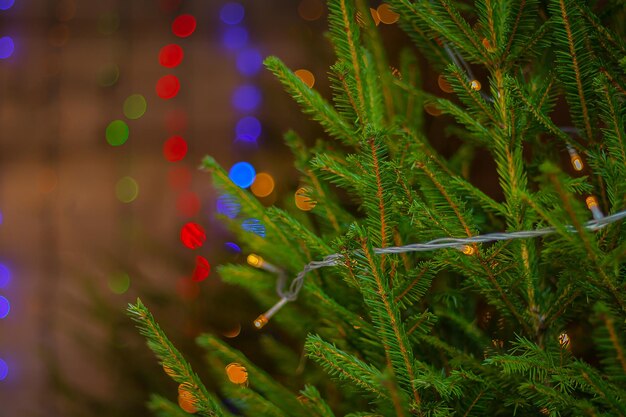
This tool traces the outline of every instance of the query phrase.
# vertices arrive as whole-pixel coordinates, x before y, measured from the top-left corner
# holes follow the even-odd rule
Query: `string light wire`
[[[386,254],[396,254],[412,252],[422,252],[433,251],[448,248],[454,248],[462,250],[467,245],[490,242],[539,237],[557,233],[557,227],[547,227],[540,229],[510,232],[499,232],[473,236],[465,238],[455,238],[447,237],[435,239],[427,242],[373,249],[374,253],[379,255]],[[317,269],[341,265],[347,257],[343,254],[336,253],[325,256],[323,260],[308,262],[292,281],[287,289],[284,288],[286,281],[286,275],[284,271],[264,261],[260,264],[268,271],[278,274],[277,285],[277,293],[281,299],[267,311],[259,316],[253,323],[259,329],[268,323],[269,319],[275,314],[288,302],[296,300],[303,286],[305,276],[310,272]],[[626,210],[607,216],[588,221],[583,225],[586,230],[595,232],[611,224],[626,218]],[[566,225],[565,230],[571,233],[577,233],[577,229],[571,225]],[[351,253],[360,253],[363,251],[357,250]]]

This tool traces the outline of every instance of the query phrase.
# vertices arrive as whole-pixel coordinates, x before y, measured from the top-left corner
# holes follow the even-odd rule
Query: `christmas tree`
[[[237,198],[245,215],[259,219],[266,227],[265,238],[244,231],[236,222],[229,223],[249,253],[249,265],[226,265],[219,268],[221,279],[248,289],[269,310],[254,321],[264,334],[258,348],[273,361],[271,373],[259,367],[219,338],[205,333],[196,340],[208,355],[204,371],[212,373],[210,391],[140,301],[128,309],[168,375],[179,384],[178,404],[155,394],[149,404],[156,416],[182,416],[189,412],[207,416],[538,416],[626,416],[626,228],[622,220],[626,206],[626,79],[625,12],[621,1],[585,2],[578,0],[477,0],[473,3],[450,0],[393,0],[376,12],[365,0],[329,0],[329,34],[338,60],[329,68],[332,98],[323,97],[274,56],[265,63],[306,114],[323,126],[325,137],[313,143],[290,131],[284,138],[293,152],[304,189],[301,195],[308,213],[263,206],[252,194],[230,182],[228,175],[210,156],[202,161],[218,189]],[[390,59],[377,27],[380,19],[395,19],[415,45]],[[472,183],[472,174],[481,169],[479,155],[488,155],[501,192],[489,194]],[[441,74],[439,84],[448,95],[426,93],[420,77],[420,59]],[[428,127],[434,117],[447,117],[446,138],[428,136]],[[441,141],[459,142],[452,153],[439,153]]]

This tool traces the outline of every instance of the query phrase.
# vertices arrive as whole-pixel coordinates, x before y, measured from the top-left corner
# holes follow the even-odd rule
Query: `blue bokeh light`
[[[230,25],[236,25],[240,23],[243,19],[245,14],[245,9],[241,4],[234,2],[230,2],[223,5],[220,11],[220,18],[223,23]]]
[[[248,32],[245,28],[238,26],[231,26],[226,28],[222,34],[222,43],[225,48],[231,50],[236,50],[242,48],[247,45],[249,34],[248,36]]]
[[[217,210],[218,213],[226,216],[231,219],[236,217],[239,212],[241,207],[239,202],[236,198],[228,194],[226,194],[219,197],[216,202]]]
[[[251,232],[259,236],[264,238],[266,235],[266,229],[264,225],[258,219],[254,218],[243,220],[242,225],[242,229],[246,231]]]
[[[256,117],[250,116],[246,116],[239,120],[236,125],[236,136],[237,140],[241,140],[247,142],[255,142],[261,134],[262,129],[260,121]]]
[[[258,50],[254,49],[247,49],[240,52],[237,56],[237,60],[236,62],[237,68],[242,75],[247,76],[252,76],[258,74],[261,70],[263,66],[263,58],[261,54]]]
[[[7,10],[11,8],[14,5],[15,1],[16,0],[0,0],[0,10]]]
[[[256,109],[261,103],[262,97],[261,92],[259,88],[253,85],[242,85],[236,89],[232,97],[232,103],[235,108],[240,111],[252,111]]]
[[[3,319],[7,317],[10,311],[10,304],[8,299],[3,296],[0,296],[0,319]]]
[[[4,360],[0,358],[0,381],[5,380],[8,374],[9,368],[7,364]]]
[[[229,178],[237,185],[242,188],[246,188],[250,186],[254,181],[256,174],[254,167],[248,162],[238,162],[232,166],[229,172]]]
[[[230,250],[237,253],[242,251],[241,250],[241,249],[236,243],[232,242],[227,242],[226,244],[225,242],[225,247]]]
[[[3,222],[3,216],[1,210],[0,213],[0,226]]]
[[[5,288],[7,287],[11,280],[11,273],[9,269],[9,268],[2,264],[0,264],[0,289]]]
[[[4,59],[8,58],[13,54],[14,50],[14,43],[12,38],[7,36],[0,38],[0,59]]]

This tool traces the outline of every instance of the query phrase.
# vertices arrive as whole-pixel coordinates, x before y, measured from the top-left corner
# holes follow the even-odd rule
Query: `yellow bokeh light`
[[[308,190],[303,187],[296,191],[295,196],[295,203],[298,208],[303,211],[310,211],[316,206],[317,202],[313,200],[312,201],[308,195]]]
[[[179,405],[185,412],[193,414],[199,410],[195,406],[195,399],[192,393],[186,389],[185,389],[183,385],[181,384],[178,389],[178,401]]]
[[[137,182],[131,177],[127,176],[119,180],[115,186],[115,190],[116,196],[118,200],[124,203],[130,203],[136,199],[138,195],[139,189]]]
[[[229,380],[233,383],[238,385],[245,384],[248,380],[248,375],[247,371],[245,367],[238,363],[231,363],[226,366],[225,370]]]
[[[474,91],[479,91],[481,88],[481,83],[477,80],[472,80],[470,84],[471,89],[476,90]]]
[[[272,176],[263,172],[256,175],[253,183],[250,188],[253,194],[258,197],[266,197],[270,195],[274,190],[275,184],[274,180]]]
[[[248,255],[247,259],[247,263],[251,266],[258,268],[262,266],[264,261],[263,258],[258,255],[252,253]]]
[[[315,78],[313,74],[308,70],[304,69],[298,69],[300,70],[296,70],[294,74],[299,78],[310,88],[314,87],[315,82]]]
[[[240,324],[237,324],[236,327],[233,328],[223,333],[224,336],[228,338],[234,338],[240,335],[242,328]]]
[[[581,158],[578,154],[575,154],[571,156],[571,161],[573,168],[577,171],[582,171],[584,167],[584,165]]]
[[[425,104],[424,108],[426,112],[427,113],[433,116],[438,116],[442,114],[442,111],[433,103],[429,103]]]
[[[449,82],[447,81],[443,75],[439,75],[438,80],[438,85],[442,91],[446,92],[447,93],[452,93],[453,89]]]
[[[399,19],[400,15],[391,9],[390,5],[383,3],[378,7],[377,12],[381,22],[385,24],[391,24],[396,23]]]

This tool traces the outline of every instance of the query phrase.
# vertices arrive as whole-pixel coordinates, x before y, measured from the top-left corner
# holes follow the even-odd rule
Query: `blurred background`
[[[0,416],[125,416],[148,415],[144,405],[151,391],[176,397],[176,385],[169,381],[124,312],[127,304],[141,297],[177,346],[203,376],[201,355],[193,340],[201,332],[217,333],[254,358],[258,337],[250,322],[261,312],[248,294],[222,283],[214,270],[217,264],[246,261],[238,243],[214,215],[238,216],[236,204],[213,190],[209,176],[196,169],[205,154],[213,155],[225,168],[238,167],[232,179],[251,190],[262,202],[297,210],[295,195],[300,183],[281,135],[290,128],[312,140],[323,133],[308,120],[261,64],[263,57],[277,54],[293,69],[328,97],[327,67],[334,61],[332,51],[324,33],[327,27],[325,6],[321,0],[224,1],[190,0],[0,0]],[[393,52],[408,43],[394,23],[393,15],[379,27]],[[253,233],[263,234],[263,227],[253,219],[241,219]],[[424,74],[424,85],[437,87],[437,73]],[[432,129],[441,132],[444,121],[432,121]],[[190,251],[199,237],[204,244]]]

